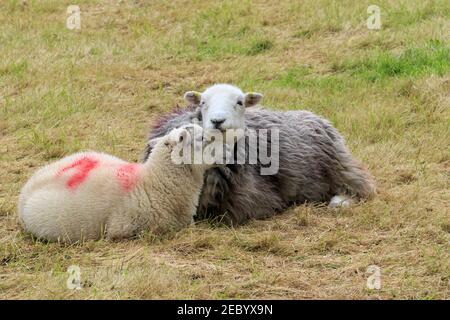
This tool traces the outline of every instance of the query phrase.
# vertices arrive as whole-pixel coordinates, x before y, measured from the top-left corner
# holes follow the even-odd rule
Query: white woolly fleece
[[[52,241],[71,242],[92,239],[98,239],[103,236],[110,239],[120,239],[134,236],[146,229],[159,233],[188,226],[193,220],[203,182],[204,171],[211,166],[203,165],[174,164],[171,159],[171,153],[175,145],[180,142],[180,136],[185,134],[186,128],[173,129],[169,134],[159,140],[149,159],[143,164],[129,163],[108,154],[93,152],[77,153],[41,168],[30,178],[21,191],[18,208],[20,220],[25,230],[40,238]],[[189,125],[189,127],[197,126],[196,130],[202,130],[198,125]],[[188,138],[184,143],[192,143]]]

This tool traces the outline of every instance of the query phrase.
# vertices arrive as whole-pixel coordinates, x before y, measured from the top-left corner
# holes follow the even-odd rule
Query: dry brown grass
[[[367,1],[347,1],[336,4],[332,1],[235,1],[225,4],[202,1],[75,1],[82,9],[82,30],[78,33],[64,29],[66,7],[74,1],[8,1],[0,4],[0,161],[0,298],[102,299],[149,298],[240,298],[449,299],[449,265],[450,85],[448,57],[450,32],[450,10],[448,1],[381,1],[383,30],[371,31],[365,28]],[[203,222],[181,232],[157,240],[149,236],[119,243],[101,241],[68,246],[33,241],[21,233],[16,220],[16,204],[20,187],[38,166],[81,149],[93,149],[111,153],[131,161],[139,160],[145,140],[146,131],[154,116],[165,112],[181,100],[183,91],[202,88],[215,82],[232,82],[248,90],[257,90],[265,94],[265,104],[280,109],[309,109],[330,119],[345,136],[352,151],[369,166],[379,185],[379,195],[372,201],[336,213],[319,206],[301,205],[271,219],[253,222],[238,228],[219,227]],[[71,265],[81,266],[83,290],[66,290],[67,268]],[[382,290],[370,290],[366,288],[367,267],[374,264],[381,268]]]

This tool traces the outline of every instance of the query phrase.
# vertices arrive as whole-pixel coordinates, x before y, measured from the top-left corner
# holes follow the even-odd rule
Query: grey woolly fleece
[[[197,212],[197,219],[218,218],[222,221],[233,224],[241,224],[250,219],[257,219],[269,217],[296,203],[315,202],[328,202],[334,195],[349,195],[359,200],[369,198],[375,194],[375,184],[369,172],[357,161],[352,157],[346,146],[343,138],[330,122],[308,111],[289,111],[285,112],[273,111],[264,108],[250,107],[245,111],[245,124],[247,128],[255,130],[262,129],[279,129],[279,172],[274,175],[260,175],[260,164],[231,164],[210,169],[206,172]],[[152,148],[151,140],[164,135],[172,129],[197,119],[201,120],[200,108],[196,109],[183,109],[163,118],[151,131],[144,154],[144,160],[148,158]]]

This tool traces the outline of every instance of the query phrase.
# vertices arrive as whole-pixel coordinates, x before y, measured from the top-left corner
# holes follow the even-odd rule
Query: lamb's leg
[[[136,233],[136,227],[130,220],[126,212],[125,213],[118,210],[113,213],[108,219],[104,228],[105,230],[105,238],[113,240],[118,240],[133,237]]]
[[[329,204],[329,208],[334,208],[332,209],[339,208],[346,208],[350,207],[353,202],[353,200],[350,196],[346,195],[336,195],[332,197]]]

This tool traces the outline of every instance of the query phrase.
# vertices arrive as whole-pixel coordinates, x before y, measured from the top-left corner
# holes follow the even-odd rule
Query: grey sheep
[[[261,175],[262,163],[229,164],[209,169],[205,175],[205,181],[200,198],[196,218],[219,218],[226,223],[240,224],[250,219],[268,218],[294,204],[309,202],[329,202],[330,207],[345,207],[355,200],[367,199],[375,195],[375,184],[369,172],[357,161],[352,156],[346,147],[343,138],[330,122],[308,111],[296,111],[278,112],[256,107],[263,95],[256,93],[244,93],[238,88],[224,83],[210,87],[202,93],[192,91],[185,93],[185,100],[190,104],[190,108],[180,109],[161,118],[151,129],[144,155],[144,159],[148,158],[152,150],[153,141],[175,128],[198,119],[205,129],[218,129],[224,132],[229,129],[279,130],[279,171],[273,175]]]

